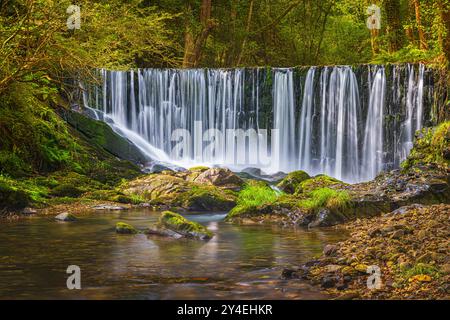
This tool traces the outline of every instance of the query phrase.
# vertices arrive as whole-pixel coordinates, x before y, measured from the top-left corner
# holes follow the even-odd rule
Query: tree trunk
[[[251,0],[249,7],[248,17],[247,18],[246,31],[239,53],[237,61],[237,66],[241,65],[242,55],[246,45],[248,35],[250,31],[250,28],[253,11],[254,0]]]
[[[419,45],[420,49],[425,50],[429,49],[428,48],[425,33],[422,27],[421,21],[420,4],[419,0],[413,0],[414,2],[415,11],[416,21],[419,37]]]
[[[197,67],[200,61],[202,50],[207,39],[214,25],[213,21],[211,21],[211,11],[212,7],[211,0],[202,0],[200,11],[200,18],[201,30],[198,35],[194,36],[192,32],[192,27],[189,22],[189,17],[186,17],[186,24],[185,43],[183,63],[183,68],[188,68]],[[193,10],[188,2],[187,7],[189,14]]]
[[[386,28],[388,35],[388,48],[389,52],[394,52],[398,50],[402,47],[402,25],[400,19],[400,5],[399,0],[385,0],[384,3],[387,19],[387,28]]]
[[[450,6],[449,2],[445,3],[441,0],[440,4],[441,4],[440,10],[444,31],[445,36],[441,36],[442,40],[442,48],[445,56],[448,62],[450,63]]]

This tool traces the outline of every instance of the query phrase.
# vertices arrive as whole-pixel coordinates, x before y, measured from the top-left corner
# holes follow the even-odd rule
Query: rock
[[[409,282],[415,282],[413,281],[420,282],[431,282],[432,278],[428,275],[422,274],[418,274],[413,276],[408,279]]]
[[[337,279],[335,276],[326,276],[322,278],[321,284],[322,288],[326,288],[325,289],[334,287],[336,284],[338,280]]]
[[[20,212],[25,215],[30,215],[38,213],[36,212],[38,211],[34,209],[29,207],[26,207]]]
[[[334,273],[342,269],[342,266],[338,265],[327,265],[324,267],[324,271],[328,273]]]
[[[209,231],[206,227],[198,223],[187,220],[186,218],[174,212],[168,211],[163,211],[160,217],[157,225],[150,227],[147,233],[151,234],[155,234],[177,238],[181,238],[181,237],[197,239],[202,240],[208,240],[213,237],[213,233]]]
[[[133,180],[128,182],[122,186],[124,194],[131,196],[136,195],[156,206],[177,207],[192,211],[224,211],[229,210],[236,205],[236,195],[233,191],[209,184],[205,185],[187,180],[193,178],[193,174],[201,175],[209,170],[204,171],[171,173],[163,172],[159,174],[150,174]],[[219,181],[214,180],[215,183]],[[232,180],[225,180],[229,182]]]
[[[358,271],[353,268],[349,266],[346,266],[341,269],[342,274],[347,275],[355,275],[357,272]]]
[[[355,264],[357,265],[353,268],[359,272],[364,273],[368,272],[367,271],[368,266],[365,264]]]
[[[105,150],[121,159],[129,160],[134,163],[145,164],[151,159],[142,152],[140,150],[134,143],[120,135],[120,132],[116,133],[107,123],[89,118],[80,113],[69,110],[58,110],[61,116],[72,126],[84,135],[88,140],[90,142],[101,147]]]
[[[116,225],[116,233],[123,234],[135,234],[139,232],[134,228],[134,227],[129,224],[122,222],[118,222]]]
[[[65,212],[58,214],[55,218],[56,220],[61,221],[75,221],[78,219],[75,216],[67,212]]]
[[[440,272],[445,275],[446,275],[450,274],[450,264],[448,263],[445,264],[440,267]]]
[[[403,237],[406,233],[405,230],[397,230],[393,232],[391,236],[392,239],[399,239]]]
[[[225,168],[210,168],[205,171],[201,172],[193,181],[197,183],[202,184],[211,185],[223,188],[237,191],[241,188],[244,183],[244,181],[231,171]]]
[[[281,279],[291,279],[296,278],[296,270],[290,269],[283,269],[281,277],[283,278]]]
[[[325,246],[323,250],[323,254],[326,256],[332,256],[337,250],[339,248],[335,245],[334,245],[329,244]]]
[[[340,216],[337,215],[329,210],[330,209],[321,208],[316,215],[314,221],[308,224],[308,228],[321,227],[332,226],[337,224],[340,220]]]
[[[424,208],[424,206],[420,204],[413,204],[411,205],[403,206],[387,214],[388,215],[402,215],[409,211],[413,209],[420,209]]]
[[[297,189],[301,182],[302,182],[310,178],[310,176],[305,172],[301,170],[297,170],[299,171],[294,171],[288,174],[282,181],[277,184],[277,187],[281,190],[287,193],[293,194]]]
[[[103,204],[101,205],[96,205],[91,207],[92,209],[99,210],[123,210],[127,209],[126,207],[110,205]]]

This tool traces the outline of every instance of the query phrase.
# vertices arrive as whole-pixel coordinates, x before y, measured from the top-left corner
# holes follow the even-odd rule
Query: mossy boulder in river
[[[136,234],[137,232],[137,231],[134,227],[129,224],[122,222],[118,222],[116,225],[116,233],[123,234]]]
[[[169,211],[164,211],[161,215],[157,224],[149,229],[147,233],[152,234],[163,236],[167,236],[175,238],[190,238],[202,240],[207,240],[213,238],[213,233],[211,232],[205,227],[199,223],[190,221],[181,215],[177,213]]]
[[[236,195],[234,191],[209,184],[204,184],[189,180],[192,173],[191,171],[183,172],[171,172],[165,171],[158,174],[150,174],[128,182],[121,186],[121,191],[125,194],[131,196],[137,196],[141,198],[145,201],[149,201],[153,205],[163,208],[181,208],[191,211],[223,211],[231,209],[235,205]]]

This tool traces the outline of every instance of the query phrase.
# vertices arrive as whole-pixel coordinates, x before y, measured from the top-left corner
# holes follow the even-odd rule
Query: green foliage
[[[425,128],[418,132],[416,134],[415,144],[408,157],[400,166],[405,170],[407,170],[420,165],[432,163],[446,167],[450,167],[450,159],[444,156],[444,153],[448,152],[450,141],[450,121],[446,121],[434,128]]]
[[[295,194],[298,195],[302,194],[307,194],[318,188],[321,188],[333,186],[345,185],[346,184],[337,179],[328,176],[323,174],[321,174],[309,179],[302,181],[297,187]]]
[[[260,206],[264,204],[270,203],[276,200],[278,196],[276,192],[266,184],[263,182],[253,182],[245,185],[243,189],[239,192],[238,196],[237,205],[240,206]]]
[[[242,190],[239,192],[238,196],[237,205],[227,214],[227,219],[237,216],[242,215],[249,215],[253,213],[258,212],[260,208],[264,206],[276,202],[280,195],[264,182],[260,181],[249,180]]]
[[[340,191],[328,188],[318,188],[311,192],[306,199],[301,200],[298,204],[299,206],[309,210],[315,210],[319,208],[326,208],[332,210],[336,210],[345,209],[349,205],[350,199],[350,195],[345,191]]]

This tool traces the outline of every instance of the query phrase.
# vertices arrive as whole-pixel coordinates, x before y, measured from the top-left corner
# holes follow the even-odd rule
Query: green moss
[[[310,210],[315,210],[321,208],[326,208],[334,211],[338,211],[347,208],[350,202],[350,198],[349,194],[345,191],[340,191],[328,188],[320,188],[316,189],[309,194],[307,198],[299,201],[298,204],[301,207]]]
[[[69,197],[76,198],[80,196],[84,192],[72,184],[60,184],[51,190],[50,195],[54,196],[63,197]]]
[[[189,168],[189,171],[193,172],[198,171],[203,172],[209,169],[209,167],[205,166],[194,166],[196,167]]]
[[[422,274],[429,275],[433,277],[439,276],[439,270],[435,267],[431,265],[423,263],[417,263],[417,264],[413,266],[410,268],[406,268],[402,270],[400,270],[402,275],[407,279],[416,275],[420,275]]]
[[[33,179],[14,179],[8,176],[0,175],[0,208],[6,208],[13,209],[25,207],[26,205],[37,204],[42,204],[46,202],[48,194],[48,188],[39,184]]]
[[[301,193],[305,194],[309,193],[318,188],[321,188],[333,186],[345,185],[346,184],[341,181],[336,179],[328,176],[326,175],[318,175],[314,177],[303,181],[299,184],[295,192],[295,194],[301,194]]]
[[[177,196],[173,204],[176,205],[193,210],[213,210],[225,210],[229,209],[235,205],[236,199],[235,193],[231,191],[227,190],[223,190],[213,186],[206,186],[194,185],[187,191]]]
[[[405,171],[416,166],[433,163],[439,165],[447,167],[450,166],[450,159],[445,157],[444,154],[449,152],[450,140],[450,121],[447,121],[434,128],[424,128],[416,134],[416,138],[413,149],[412,149],[408,158],[400,165]]]
[[[288,174],[277,186],[279,188],[283,191],[289,193],[294,193],[302,182],[310,178],[310,177],[306,172],[299,170],[298,171],[294,171]]]
[[[189,233],[194,233],[203,234],[211,238],[214,234],[202,225],[196,222],[190,221],[181,215],[171,211],[164,211],[161,215],[158,222],[159,226],[167,228],[176,231],[186,234]]]
[[[139,232],[134,228],[134,227],[129,224],[122,222],[118,222],[116,225],[116,232],[120,234],[135,234]]]

